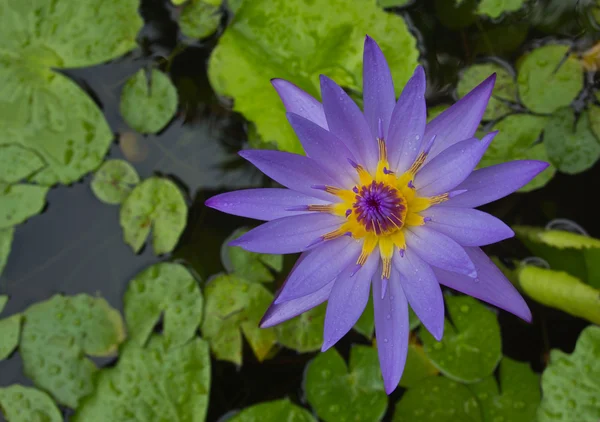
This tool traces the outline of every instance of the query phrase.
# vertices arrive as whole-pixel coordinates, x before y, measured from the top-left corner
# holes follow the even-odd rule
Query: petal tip
[[[387,395],[391,395],[395,390],[397,388],[398,384],[399,381],[395,383],[393,382],[388,381],[384,381],[384,385],[385,391]]]
[[[335,342],[331,342],[330,340],[328,341],[324,341],[324,342],[321,348],[321,352],[325,352],[331,348],[331,347],[335,345]]]

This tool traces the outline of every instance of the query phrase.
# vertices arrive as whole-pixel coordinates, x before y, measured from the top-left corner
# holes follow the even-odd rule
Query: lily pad
[[[536,414],[541,398],[539,383],[539,376],[533,372],[527,363],[521,363],[505,357],[500,364],[499,375],[499,386],[494,376],[490,376],[478,383],[468,386],[476,395],[482,408],[484,422],[504,421],[517,422],[530,422],[536,420]]]
[[[235,272],[238,275],[249,281],[260,282],[272,282],[275,278],[271,271],[281,272],[283,266],[283,256],[274,254],[266,254],[251,252],[245,250],[239,247],[233,247],[229,246],[230,242],[240,237],[249,231],[249,229],[244,228],[237,230],[224,241],[221,250],[221,260],[227,272],[231,273]]]
[[[12,386],[0,388],[0,413],[3,414],[8,422],[63,422],[63,417],[53,400],[44,392],[34,388],[26,387],[19,385],[10,385]]]
[[[481,409],[473,393],[464,385],[443,377],[428,377],[408,390],[397,404],[393,418],[393,422],[448,422],[452,421],[469,422],[482,422]]]
[[[233,274],[231,275],[220,275],[211,280],[205,287],[205,313],[201,329],[204,338],[209,341],[211,348],[217,359],[229,361],[238,365],[242,365],[242,332],[257,358],[260,362],[265,359],[277,341],[274,328],[261,329],[258,325],[263,315],[273,299],[272,294],[260,284],[251,282]]]
[[[334,348],[320,354],[306,366],[304,381],[304,392],[309,403],[319,417],[326,422],[347,422],[351,421],[374,422],[381,420],[387,409],[387,399],[380,371],[376,349],[365,346],[353,345],[351,349],[349,367],[347,367],[345,361]]]
[[[600,141],[600,107],[592,104],[589,109],[588,112],[590,124],[590,127],[595,136],[598,141]]]
[[[196,39],[203,39],[213,34],[218,29],[223,15],[220,3],[216,4],[206,0],[190,0],[184,7],[179,18],[179,24],[181,31],[185,36]]]
[[[2,312],[8,301],[8,296],[4,295],[0,295],[0,313]]]
[[[399,384],[402,387],[407,388],[412,387],[420,383],[424,379],[439,374],[439,370],[434,366],[426,355],[421,345],[415,342],[411,342],[408,347],[407,359],[403,374]]]
[[[513,114],[506,117],[498,122],[493,126],[493,130],[499,131],[494,140],[490,145],[480,163],[480,167],[485,167],[514,160],[527,159],[534,159],[544,161],[548,161],[548,157],[544,145],[538,142],[541,134],[547,122],[547,118],[528,114]],[[525,192],[540,188],[547,184],[553,177],[556,172],[556,168],[552,164],[519,191]]]
[[[533,266],[525,266],[519,270],[519,283],[522,290],[531,298],[543,304],[563,311],[575,316],[583,318],[600,325],[600,291],[584,283],[579,279],[565,272],[550,270]]]
[[[569,174],[576,174],[589,169],[593,166],[600,157],[600,141],[595,137],[590,128],[590,121],[587,113],[582,114],[576,124],[573,110],[569,108],[565,108],[554,114],[550,119],[546,128],[544,140],[549,158],[560,171]]]
[[[182,346],[172,348],[162,336],[154,335],[144,349],[135,342],[128,342],[123,349],[119,361],[115,367],[101,370],[98,375],[94,393],[85,399],[71,420],[77,422],[138,421],[180,421],[201,422],[205,420],[208,405],[211,373],[210,356],[207,342],[197,337]]]
[[[490,16],[493,20],[499,17],[503,14],[518,11],[523,7],[525,0],[482,0],[478,7],[477,13],[483,15]]]
[[[132,128],[141,133],[156,133],[163,129],[175,114],[178,102],[177,90],[167,75],[159,70],[152,69],[149,80],[145,69],[141,69],[125,83],[121,94],[120,111],[127,124]]]
[[[22,316],[21,314],[17,314],[0,320],[0,360],[6,359],[15,349],[19,342]],[[0,314],[6,302],[2,303],[3,299],[0,298]]]
[[[551,44],[535,49],[519,60],[517,80],[520,98],[525,106],[536,113],[551,113],[562,107],[569,106],[583,88],[583,68],[579,61],[573,56],[567,56],[569,49],[568,45]]]
[[[294,152],[302,152],[302,148],[286,119],[284,108],[276,92],[269,82],[271,78],[282,78],[290,81],[314,96],[319,96],[319,74],[325,74],[351,90],[360,92],[362,88],[362,60],[364,37],[367,32],[379,43],[389,63],[398,96],[417,65],[418,53],[415,40],[404,20],[399,16],[387,13],[380,9],[373,0],[358,3],[341,0],[254,0],[243,2],[234,19],[221,37],[210,58],[208,71],[211,84],[217,94],[234,98],[234,109],[256,124],[258,135],[267,142],[274,142],[279,149]]]
[[[11,228],[0,229],[0,275],[1,275],[6,265],[11,249],[14,233],[14,227],[9,227]]]
[[[243,410],[231,418],[226,420],[229,422],[279,422],[283,421],[290,422],[316,422],[316,419],[305,409],[294,404],[287,399],[273,401],[257,404]]]
[[[473,65],[467,68],[461,73],[457,88],[457,94],[461,98],[467,94],[474,88],[493,73],[496,73],[496,82],[494,88],[483,117],[484,120],[494,120],[507,114],[512,110],[507,102],[517,103],[517,89],[514,77],[506,68],[497,63],[491,62]]]
[[[132,247],[134,252],[139,252],[146,240],[152,227],[153,245],[154,253],[158,255],[170,252],[174,249],[187,222],[187,205],[181,191],[174,183],[167,179],[156,177],[150,177],[137,186],[125,200],[121,206],[120,215],[120,224],[123,229],[125,242]]]
[[[406,6],[412,2],[412,0],[378,0],[378,5],[383,8],[400,7]]]
[[[140,180],[135,168],[125,160],[113,159],[105,162],[95,173],[91,183],[91,188],[96,197],[101,201],[110,204],[120,204],[127,198],[134,186],[138,184]]]
[[[22,146],[17,144],[5,144],[0,146],[0,181],[11,184],[16,183],[24,179],[29,177],[44,167],[44,162],[37,153]]]
[[[115,353],[119,345],[125,339],[125,331],[120,314],[103,299],[82,294],[76,296],[68,297],[56,295],[48,300],[31,306],[23,314],[24,319],[19,350],[23,360],[24,372],[37,386],[47,391],[60,403],[75,409],[81,398],[93,391],[93,378],[97,370],[96,365],[85,356],[109,356]]]
[[[42,186],[19,184],[10,185],[0,182],[0,229],[6,229],[21,223],[42,211],[45,205],[45,198],[49,188]]]
[[[550,363],[542,375],[542,382],[543,398],[537,416],[539,422],[546,422],[595,421],[600,420],[600,371],[600,326],[589,326],[581,334],[577,342],[574,352],[570,355],[566,354],[559,350],[552,350],[550,354]]]
[[[323,330],[326,308],[326,304],[322,304],[302,314],[275,327],[278,342],[285,347],[292,349],[300,353],[312,352],[320,349],[323,343]]]
[[[164,322],[163,327],[164,343],[170,347],[177,347],[183,345],[193,337],[202,320],[203,300],[197,281],[183,265],[172,263],[160,263],[152,266],[139,273],[130,283],[124,297],[124,314],[131,340],[141,345],[146,343],[159,319],[164,313]]]
[[[442,373],[452,379],[467,383],[476,382],[492,374],[502,357],[500,328],[495,314],[479,302],[468,296],[446,296],[446,303],[449,316],[452,322],[445,320],[444,336],[441,342],[437,342],[431,334],[423,327],[419,330],[419,335],[424,345],[425,352],[435,366],[439,368]]]

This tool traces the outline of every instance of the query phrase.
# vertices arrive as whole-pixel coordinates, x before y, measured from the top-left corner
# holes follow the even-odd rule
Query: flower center
[[[372,181],[371,183],[360,187],[354,187],[353,190],[356,194],[355,199],[357,201],[352,204],[357,221],[362,224],[367,232],[371,232],[379,235],[391,233],[402,228],[407,212],[406,200],[397,188],[383,182]]]

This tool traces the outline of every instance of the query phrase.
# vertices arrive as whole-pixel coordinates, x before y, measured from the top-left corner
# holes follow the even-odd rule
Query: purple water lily
[[[409,336],[408,304],[436,339],[442,339],[444,324],[444,306],[441,284],[495,305],[530,322],[531,314],[523,298],[479,247],[513,237],[513,231],[500,220],[474,208],[506,196],[526,184],[547,167],[547,163],[531,160],[513,161],[473,171],[496,133],[489,133],[480,140],[474,136],[491,94],[495,79],[492,75],[455,104],[427,124],[425,94],[426,80],[423,68],[418,67],[396,102],[391,74],[383,54],[376,42],[367,36],[364,49],[363,86],[364,113],[329,77],[321,76],[322,103],[289,82],[279,79],[272,81],[286,108],[288,119],[305,149],[306,156],[277,151],[247,150],[239,154],[287,189],[251,189],[222,194],[207,200],[206,205],[227,213],[267,221],[231,243],[253,252],[281,254],[303,252],[260,324],[264,328],[286,321],[328,300],[322,351],[329,349],[352,328],[364,310],[372,287],[378,351],[386,392],[390,393],[397,387],[405,365]]]

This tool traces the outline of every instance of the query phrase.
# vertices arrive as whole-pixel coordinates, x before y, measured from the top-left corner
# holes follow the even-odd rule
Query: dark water
[[[221,270],[219,252],[220,244],[236,227],[252,223],[247,220],[218,213],[204,207],[203,200],[222,190],[268,184],[260,174],[234,154],[247,144],[247,124],[241,116],[230,111],[228,101],[216,98],[207,81],[206,63],[220,33],[201,43],[186,45],[180,37],[174,18],[175,9],[163,0],[144,0],[141,11],[147,23],[139,38],[141,48],[124,58],[106,65],[66,72],[97,100],[116,136],[108,156],[129,159],[143,178],[158,173],[172,178],[185,190],[190,208],[188,225],[175,252],[170,257],[155,257],[149,247],[136,256],[122,240],[117,207],[101,204],[89,189],[90,176],[71,186],[61,186],[50,190],[46,212],[18,227],[9,261],[0,283],[0,293],[12,296],[5,313],[20,312],[31,304],[48,298],[55,293],[74,294],[83,292],[104,297],[115,307],[122,309],[122,296],[129,280],[140,270],[160,260],[181,259],[190,264],[203,281]],[[449,29],[441,24],[435,12],[444,1],[417,1],[418,5],[399,10],[409,21],[420,42],[420,48],[429,79],[428,105],[451,102],[460,69],[486,56],[492,56],[511,64],[524,52],[546,40],[554,39],[569,40],[577,52],[589,48],[600,36],[578,0],[532,1],[529,9],[498,23],[478,20],[467,28]],[[304,366],[314,355],[282,350],[276,358],[259,364],[245,345],[244,364],[240,369],[229,363],[214,361],[208,421],[214,421],[230,410],[287,395],[297,402],[302,403],[301,385]],[[485,209],[510,224],[544,225],[553,218],[568,218],[580,224],[594,237],[600,237],[598,213],[590,204],[591,188],[598,185],[600,170],[599,166],[576,176],[557,175],[545,188],[526,195],[513,195],[489,206]],[[138,69],[154,65],[168,71],[178,88],[180,99],[179,113],[160,135],[143,137],[129,130],[119,115],[118,101],[123,82]],[[530,362],[537,371],[542,370],[549,349],[557,347],[570,352],[585,322],[530,302],[536,319],[530,326],[505,313],[500,314],[505,355]],[[17,352],[10,360],[0,362],[0,386],[16,383],[31,384],[22,374],[21,362]],[[491,247],[487,252],[503,257],[524,258],[528,253],[515,239]],[[575,103],[581,108],[600,84],[590,76],[584,93]],[[337,347],[347,356],[350,344],[368,342],[362,337],[352,332]],[[446,25],[458,26],[466,21],[440,13]],[[389,417],[401,392],[397,391],[390,399]],[[288,257],[285,264],[291,265],[294,257]]]

